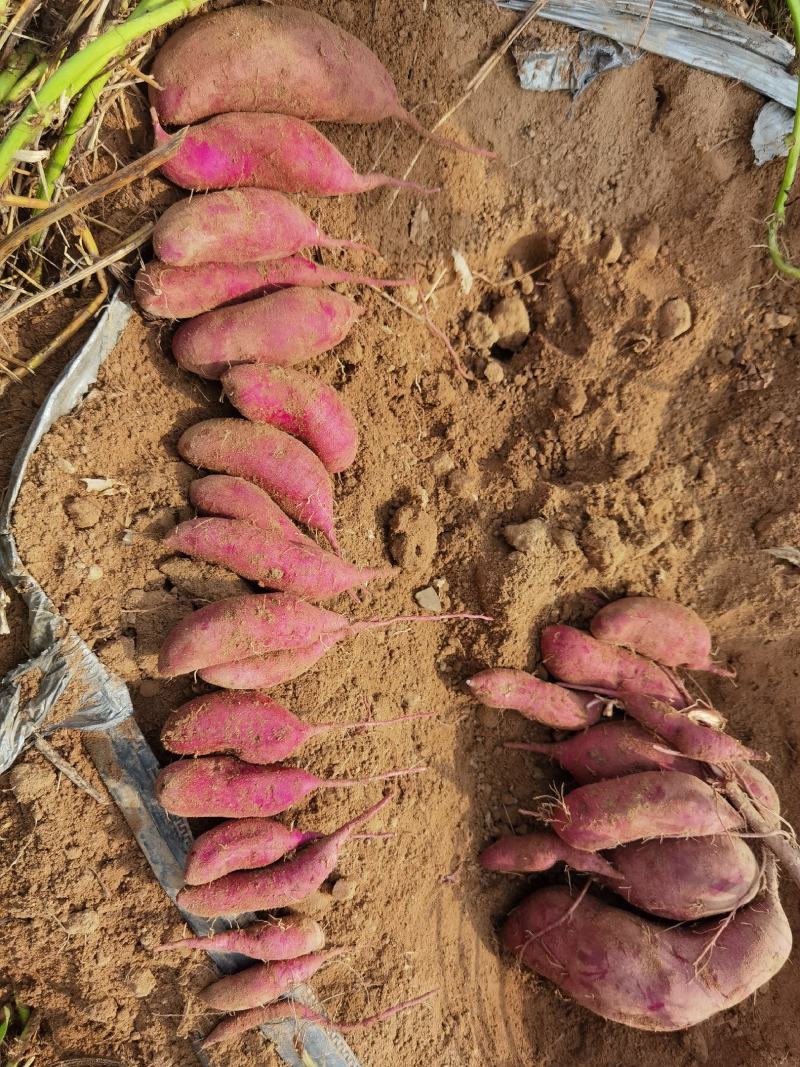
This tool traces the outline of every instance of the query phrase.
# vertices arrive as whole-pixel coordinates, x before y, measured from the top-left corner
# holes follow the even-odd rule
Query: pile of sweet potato
[[[779,800],[770,782],[750,761],[764,759],[724,731],[725,721],[717,710],[691,698],[676,669],[728,673],[713,665],[710,632],[696,613],[673,602],[630,596],[606,605],[591,620],[591,634],[563,625],[547,626],[541,636],[542,660],[554,683],[517,669],[485,669],[467,683],[479,701],[492,707],[515,709],[531,720],[573,735],[555,743],[519,743],[513,746],[540,753],[559,763],[574,784],[536,813],[549,829],[499,839],[483,851],[479,861],[486,870],[511,873],[544,872],[559,864],[589,876],[581,891],[559,884],[537,889],[514,910],[503,925],[501,940],[525,965],[549,979],[581,1005],[609,1019],[646,1030],[682,1030],[740,1002],[771,978],[789,958],[792,935],[777,893],[776,852],[796,878],[796,856],[780,834]],[[586,892],[593,883],[601,894]]]
[[[187,462],[209,473],[192,484],[189,499],[202,516],[179,524],[166,538],[167,549],[221,565],[268,590],[209,604],[177,623],[160,648],[159,669],[164,678],[190,674],[220,688],[177,709],[162,728],[165,748],[183,757],[160,772],[156,793],[167,812],[227,820],[198,837],[188,857],[179,905],[205,918],[268,910],[268,921],[164,948],[231,949],[260,962],[212,984],[200,996],[211,1008],[242,1013],[219,1024],[205,1040],[209,1044],[285,1017],[344,1027],[369,1024],[425,999],[428,993],[356,1023],[336,1024],[282,996],[344,950],[324,950],[324,935],[317,923],[280,913],[316,891],[332,872],[344,843],[391,800],[390,793],[329,836],[290,828],[273,819],[318,789],[357,784],[346,780],[323,780],[297,767],[278,765],[320,730],[386,725],[421,715],[377,722],[309,726],[264,692],[309,670],[338,640],[394,620],[351,621],[316,604],[393,573],[393,567],[363,568],[341,559],[336,541],[332,476],[352,465],[359,444],[355,421],[336,390],[293,367],[341,343],[365,309],[326,285],[343,281],[384,285],[401,284],[331,270],[298,254],[309,247],[364,247],[325,234],[285,193],[332,195],[408,183],[382,175],[359,176],[307,119],[369,123],[389,116],[419,127],[402,107],[387,71],[361,42],[312,12],[275,6],[241,6],[194,19],[169,39],[154,60],[152,100],[156,139],[164,137],[163,125],[194,123],[164,173],[182,187],[203,192],[175,203],[158,221],[154,234],[155,260],[140,271],[134,288],[142,309],[155,316],[180,319],[171,347],[180,367],[221,383],[225,395],[242,416],[205,420],[182,434],[177,450]],[[417,767],[362,779],[371,782],[425,769]]]

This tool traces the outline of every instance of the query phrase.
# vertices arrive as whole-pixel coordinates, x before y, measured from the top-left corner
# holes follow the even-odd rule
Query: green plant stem
[[[111,75],[108,71],[89,83],[79,97],[65,125],[59,140],[51,153],[44,171],[44,183],[40,183],[36,196],[42,199],[52,200],[54,188],[66,165],[78,136],[90,118],[93,109]]]
[[[42,127],[56,115],[63,99],[70,100],[102,73],[109,62],[123,53],[131,42],[162,26],[199,8],[206,0],[168,0],[151,11],[152,0],[143,0],[149,7],[143,14],[134,13],[127,21],[101,35],[80,51],[67,59],[41,87],[34,98],[0,144],[0,183],[5,182],[13,169],[15,155],[32,141]]]
[[[25,73],[37,56],[36,50],[31,42],[23,42],[17,50],[12,54],[6,67],[0,74],[0,104],[10,99],[10,95],[18,81]]]
[[[11,90],[6,97],[7,102],[13,103],[21,99],[29,90],[33,88],[42,77],[46,74],[49,64],[47,60],[40,60],[16,82]]]
[[[781,249],[779,241],[779,232],[785,221],[787,200],[794,182],[800,157],[800,80],[798,80],[798,92],[792,129],[789,139],[789,150],[782,178],[767,228],[769,252],[773,263],[779,271],[795,279],[800,279],[800,268],[786,259]],[[800,56],[800,0],[786,0],[791,18],[795,42],[796,54]]]

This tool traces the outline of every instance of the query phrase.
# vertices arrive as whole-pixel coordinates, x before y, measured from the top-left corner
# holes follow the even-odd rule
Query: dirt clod
[[[477,310],[469,316],[465,326],[465,337],[470,346],[478,351],[488,351],[499,341],[499,334],[498,327],[490,316]]]
[[[531,330],[530,321],[527,308],[519,296],[509,296],[501,299],[492,309],[490,316],[497,332],[497,345],[501,348],[508,351],[517,351],[525,345]]]
[[[102,516],[102,508],[97,501],[80,497],[69,499],[65,505],[65,510],[75,526],[79,529],[89,529],[97,525]]]
[[[664,340],[673,340],[688,332],[692,326],[692,314],[691,309],[687,301],[681,298],[674,298],[664,303],[659,309],[656,322],[657,330],[660,338]]]

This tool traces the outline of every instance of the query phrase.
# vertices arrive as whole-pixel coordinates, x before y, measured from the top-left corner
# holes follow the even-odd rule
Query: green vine
[[[780,272],[795,279],[800,279],[800,268],[786,259],[780,247],[779,234],[785,222],[787,201],[795,179],[800,155],[800,78],[792,129],[788,143],[789,151],[781,182],[767,226],[768,246],[772,262]],[[795,41],[796,55],[800,57],[800,0],[786,0],[791,19]]]

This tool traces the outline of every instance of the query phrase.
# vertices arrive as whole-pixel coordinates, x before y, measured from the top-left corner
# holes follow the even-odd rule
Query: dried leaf
[[[110,496],[128,492],[130,491],[118,481],[110,478],[82,478],[81,481],[85,484],[87,493],[97,493],[104,496]]]
[[[455,271],[458,277],[461,290],[464,295],[468,295],[470,293],[474,283],[473,275],[465,257],[461,252],[456,249],[452,249],[452,255]]]
[[[778,546],[780,547],[766,549],[764,551],[778,559],[789,563],[794,566],[800,567],[800,549],[789,546]]]

